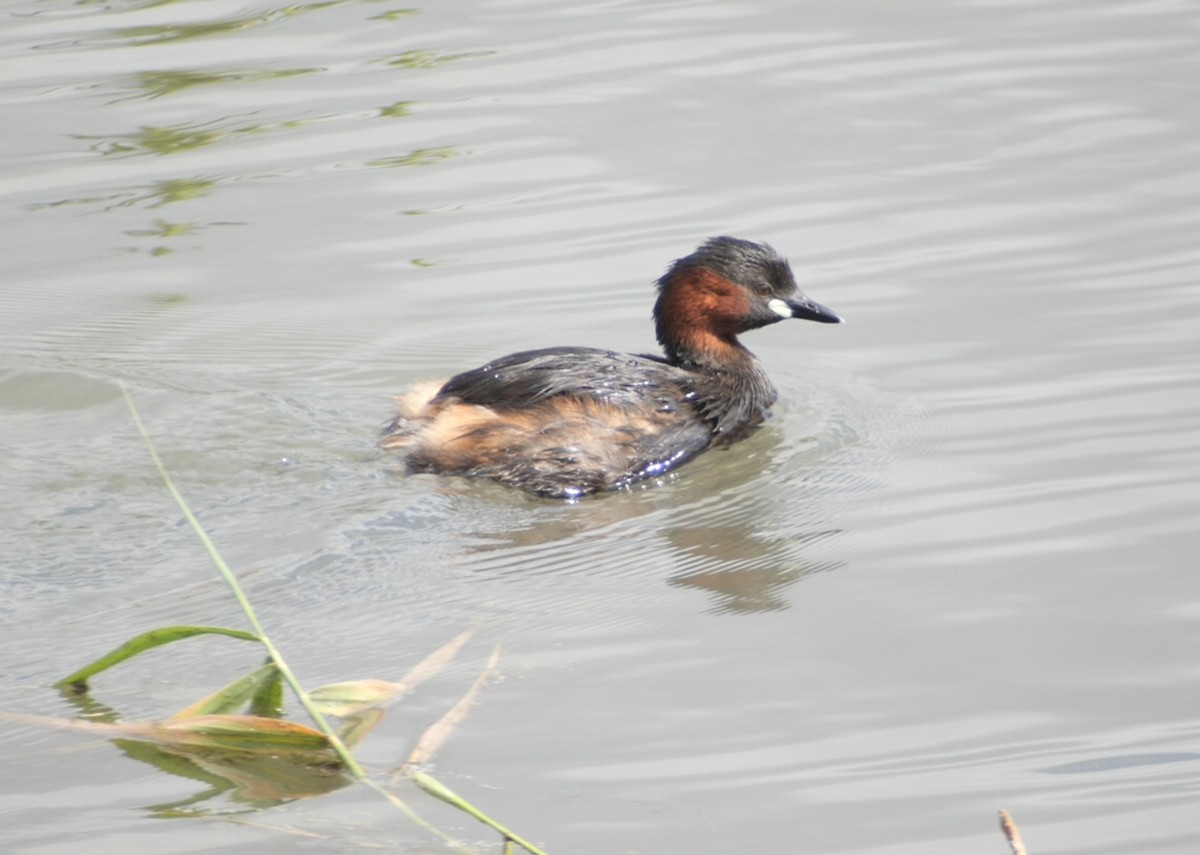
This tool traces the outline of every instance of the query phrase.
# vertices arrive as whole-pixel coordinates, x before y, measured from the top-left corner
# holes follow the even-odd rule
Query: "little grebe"
[[[738,341],[737,335],[790,317],[839,324],[840,317],[800,292],[788,263],[769,246],[726,236],[709,239],[690,255],[674,262],[657,282],[658,296],[653,315],[665,358],[578,347],[557,347],[510,354],[439,384],[425,384],[398,398],[399,414],[386,428],[380,447],[405,451],[407,471],[490,478],[543,496],[568,498],[619,488],[666,473],[708,449],[746,438],[764,419],[778,394],[751,352]]]

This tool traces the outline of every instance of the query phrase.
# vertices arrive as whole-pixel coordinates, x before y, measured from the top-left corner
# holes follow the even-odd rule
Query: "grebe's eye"
[[[762,297],[768,297],[773,294],[773,290],[769,284],[761,283],[755,286],[755,290],[758,295]]]

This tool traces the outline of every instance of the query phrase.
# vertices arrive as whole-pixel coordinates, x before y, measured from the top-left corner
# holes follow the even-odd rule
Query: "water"
[[[1200,734],[1195,717],[1200,600],[1193,578],[1200,468],[1195,337],[1200,311],[1199,17],[1187,2],[702,3],[664,2],[393,4],[76,3],[8,0],[0,11],[0,441],[3,453],[0,709],[64,717],[76,714],[48,685],[105,649],[161,623],[241,624],[239,613],[153,472],[116,385],[128,384],[169,468],[306,684],[398,675],[467,625],[479,636],[453,666],[393,711],[359,753],[380,774],[465,690],[497,641],[502,671],[436,761],[437,776],[551,852],[1000,853],[995,810],[1012,809],[1032,853],[1195,853]],[[849,319],[844,327],[785,323],[746,337],[782,392],[775,419],[750,441],[692,463],[665,484],[572,505],[534,500],[493,485],[400,475],[372,446],[395,391],[514,350],[562,343],[651,350],[650,281],[705,236],[722,233],[769,240],[792,259],[805,290]],[[5,724],[0,839],[11,853],[341,850],[366,844],[449,852],[359,787],[222,820],[247,806],[226,793],[188,806],[197,817],[155,822],[153,806],[194,799],[207,785],[160,772],[91,737]],[[98,677],[93,695],[128,719],[163,717],[254,665],[254,655],[233,642],[208,638]],[[408,788],[404,797],[450,833],[498,852],[487,831]]]

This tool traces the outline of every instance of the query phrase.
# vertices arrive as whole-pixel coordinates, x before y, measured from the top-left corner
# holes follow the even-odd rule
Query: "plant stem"
[[[140,434],[148,449],[151,459],[169,491],[243,610],[249,623],[284,678],[318,728],[323,732],[351,775],[358,780],[367,781],[367,775],[308,696],[278,650],[269,638],[235,576],[223,559],[173,481],[162,462],[127,389],[122,382],[121,390]]]

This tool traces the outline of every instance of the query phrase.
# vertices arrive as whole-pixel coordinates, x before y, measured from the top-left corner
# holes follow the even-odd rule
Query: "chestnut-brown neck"
[[[662,285],[654,311],[657,337],[671,363],[676,365],[736,369],[752,361],[752,356],[738,341],[737,334],[744,326],[744,319],[748,309],[748,299],[745,291],[724,277],[705,268],[692,268],[679,271]]]

